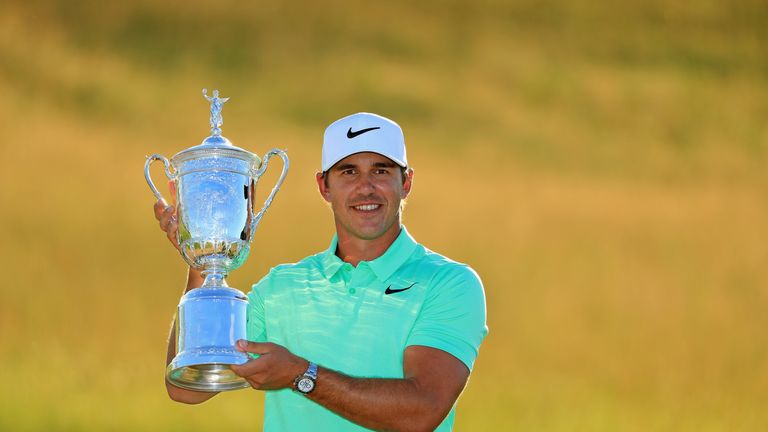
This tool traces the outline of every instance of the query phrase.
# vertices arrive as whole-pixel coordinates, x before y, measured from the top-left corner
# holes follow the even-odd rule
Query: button
[[[347,291],[351,294],[355,294],[356,293],[356,289],[355,288],[351,288]]]

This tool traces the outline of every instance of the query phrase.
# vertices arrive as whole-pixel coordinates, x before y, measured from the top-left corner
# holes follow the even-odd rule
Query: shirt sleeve
[[[248,295],[248,301],[246,321],[246,336],[249,341],[262,342],[266,342],[267,340],[265,319],[264,304],[263,298],[260,292],[268,282],[269,275],[268,275],[252,286],[252,290]]]
[[[480,344],[487,334],[485,296],[482,282],[474,270],[464,265],[458,265],[437,276],[432,282],[425,301],[408,338],[406,346],[417,345],[432,347],[445,351],[459,359],[471,370],[478,353]]]

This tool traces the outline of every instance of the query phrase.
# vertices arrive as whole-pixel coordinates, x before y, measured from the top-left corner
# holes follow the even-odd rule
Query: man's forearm
[[[184,389],[176,386],[169,382],[166,377],[166,388],[170,398],[176,401],[191,404],[195,404],[203,402],[216,395],[218,393],[200,392]],[[170,364],[176,354],[176,316],[174,313],[174,317],[169,334],[167,350],[166,365]],[[190,268],[188,274],[187,282],[184,293],[201,286],[203,281],[202,275],[196,270]]]
[[[447,416],[466,384],[470,371],[462,361],[447,352],[431,347],[414,345],[406,348],[403,355],[403,379],[396,379],[351,377],[323,367],[318,368],[314,389],[306,395],[309,399],[351,421],[368,428],[382,430],[415,431],[434,430]],[[253,388],[263,390],[274,390],[291,387],[296,376],[307,370],[309,362],[280,345],[269,342],[252,342],[241,340],[236,344],[239,351],[260,355],[241,365],[233,365],[232,369],[236,374],[245,378]]]
[[[435,429],[450,411],[449,405],[447,411],[434,396],[420,387],[418,381],[414,379],[355,378],[327,369],[320,367],[318,371],[317,384],[314,390],[306,396],[310,399],[347,419],[365,427],[377,430],[418,431]]]

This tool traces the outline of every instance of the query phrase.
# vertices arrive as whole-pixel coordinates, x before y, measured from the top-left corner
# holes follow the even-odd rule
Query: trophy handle
[[[277,182],[269,195],[265,201],[262,209],[256,214],[251,223],[251,232],[254,233],[256,228],[264,214],[271,204],[275,196],[282,184],[287,174],[289,167],[289,160],[285,151],[278,149],[271,149],[266,154],[263,159],[261,166],[254,172],[254,176],[257,181],[263,175],[267,168],[268,162],[272,156],[277,155],[281,157],[283,161],[283,166],[281,174]]]
[[[170,163],[167,158],[161,155],[157,154],[152,155],[147,157],[145,164],[144,171],[145,178],[155,197],[160,200],[168,206],[167,202],[155,186],[151,178],[150,171],[150,166],[155,160],[159,160],[163,162],[165,169],[166,176],[170,179],[172,179],[174,175],[170,171]]]

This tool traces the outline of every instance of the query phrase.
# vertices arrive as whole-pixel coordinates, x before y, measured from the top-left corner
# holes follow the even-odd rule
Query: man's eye
[[[385,169],[379,169],[374,172],[377,174],[386,174],[389,172]]]
[[[349,169],[341,171],[343,172],[341,173],[345,175],[350,175],[355,173],[354,170],[350,169]]]

